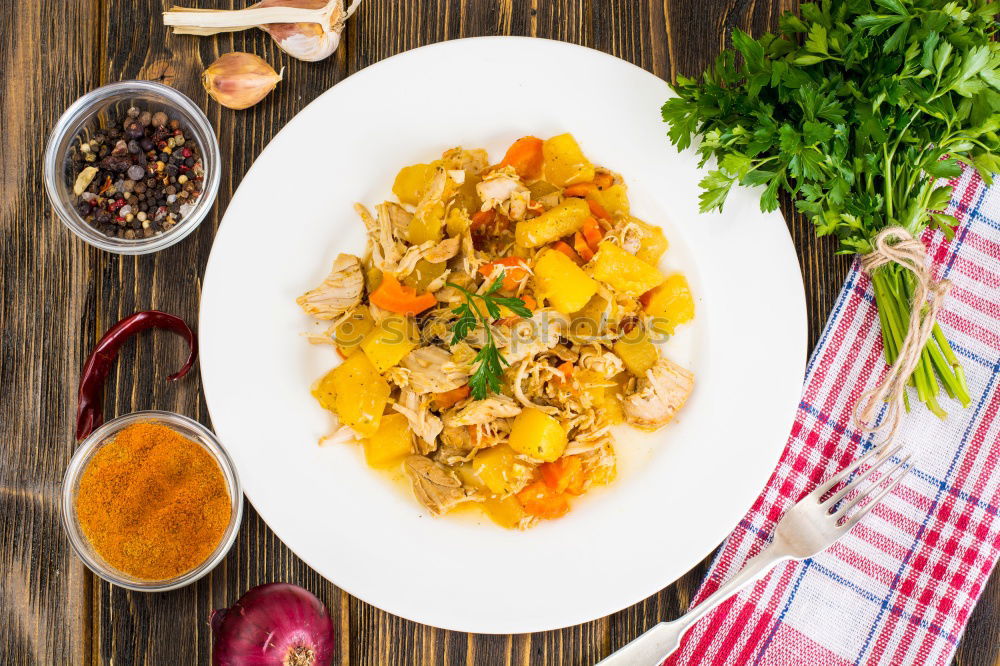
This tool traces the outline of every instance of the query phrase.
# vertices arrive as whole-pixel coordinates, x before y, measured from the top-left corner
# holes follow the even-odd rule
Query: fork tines
[[[849,529],[898,486],[912,467],[909,463],[913,455],[909,453],[899,459],[890,468],[887,464],[902,451],[903,444],[897,444],[890,448],[876,447],[872,450],[819,486],[811,493],[812,499],[825,508],[827,513],[840,528]],[[846,502],[842,506],[838,506],[851,493],[859,489],[861,484],[878,470],[883,470],[878,480]],[[874,498],[869,502],[862,506],[848,519],[846,514],[866,498]],[[826,499],[823,498],[846,479],[848,480],[841,489]],[[848,478],[867,463],[873,463],[854,478]],[[890,484],[879,491],[888,479]]]

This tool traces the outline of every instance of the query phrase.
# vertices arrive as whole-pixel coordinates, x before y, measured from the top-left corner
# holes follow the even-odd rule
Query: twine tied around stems
[[[888,429],[887,441],[892,440],[898,428],[904,409],[904,398],[907,382],[919,363],[924,348],[932,334],[938,312],[951,285],[948,280],[935,281],[927,264],[926,250],[921,240],[902,227],[896,226],[883,229],[874,239],[874,250],[860,258],[862,269],[871,276],[880,267],[895,263],[913,273],[915,285],[907,331],[896,358],[881,381],[861,396],[854,410],[854,420],[857,427],[864,432],[875,432]],[[873,423],[881,403],[887,404],[885,416],[877,423]]]

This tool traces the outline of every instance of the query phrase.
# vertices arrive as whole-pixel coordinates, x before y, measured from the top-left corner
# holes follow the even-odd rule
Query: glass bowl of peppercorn
[[[132,413],[105,423],[80,443],[65,473],[61,493],[61,516],[72,547],[90,570],[108,582],[136,591],[159,592],[186,586],[207,574],[224,558],[235,542],[242,517],[243,493],[234,464],[213,433],[198,422],[176,413],[150,410]]]
[[[205,114],[188,97],[171,87],[151,81],[121,81],[91,91],[72,104],[60,118],[50,136],[45,152],[44,179],[48,196],[60,219],[80,238],[101,249],[120,254],[142,254],[154,252],[176,243],[192,232],[207,215],[218,193],[221,165],[217,137]]]

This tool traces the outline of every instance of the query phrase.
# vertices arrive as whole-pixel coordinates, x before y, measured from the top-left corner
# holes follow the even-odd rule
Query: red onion
[[[334,631],[332,621],[324,604],[310,592],[295,585],[284,583],[271,583],[252,588],[230,608],[212,611],[211,623],[214,636],[213,661],[214,666],[325,666],[332,663],[334,651]]]

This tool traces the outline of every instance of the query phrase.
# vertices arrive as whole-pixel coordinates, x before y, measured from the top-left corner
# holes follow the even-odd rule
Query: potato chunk
[[[593,260],[593,277],[597,280],[608,284],[617,291],[628,295],[637,296],[642,294],[662,283],[665,278],[656,268],[630,254],[619,246],[609,242],[602,242]]]
[[[630,205],[628,199],[626,186],[622,184],[615,184],[603,190],[596,191],[589,195],[592,198],[609,214],[613,217],[617,215],[628,215],[630,211]]]
[[[629,221],[637,226],[642,232],[642,237],[640,241],[640,246],[635,255],[639,259],[653,266],[657,266],[662,256],[668,248],[669,244],[667,239],[663,231],[660,227],[649,224],[637,218],[632,217]]]
[[[353,313],[334,328],[334,338],[337,346],[345,357],[350,355],[358,350],[363,339],[374,327],[374,321],[367,306],[361,306]]]
[[[398,413],[391,413],[383,416],[378,429],[371,437],[364,442],[365,457],[369,466],[379,469],[389,468],[399,464],[408,456],[412,454],[412,434],[406,417]]]
[[[571,184],[594,181],[595,171],[594,166],[583,154],[575,138],[569,132],[548,139],[543,144],[543,165],[544,179],[549,182],[560,187]]]
[[[555,418],[536,408],[526,408],[515,418],[511,428],[509,443],[510,448],[517,452],[538,460],[549,462],[556,460],[563,454],[567,445],[567,435],[561,423]]]
[[[589,206],[584,200],[577,198],[570,198],[535,218],[518,222],[515,231],[515,241],[517,245],[527,248],[539,247],[555,240],[572,234],[581,228],[585,220],[591,215]]]
[[[613,350],[622,360],[629,372],[638,377],[643,377],[646,371],[654,366],[659,357],[659,353],[655,345],[651,342],[647,333],[634,330],[614,342]]]
[[[473,458],[472,469],[474,474],[494,494],[503,496],[519,490],[526,482],[532,473],[530,467],[517,459],[514,451],[509,445],[500,444],[481,451]]]
[[[328,374],[331,384],[337,388],[333,396],[333,410],[343,424],[349,426],[362,436],[371,436],[378,430],[390,393],[389,385],[365,354],[353,354]],[[326,406],[324,399],[320,399],[321,405]],[[321,385],[327,380],[323,378]]]
[[[508,496],[503,498],[491,498],[484,501],[481,505],[484,511],[496,524],[509,529],[517,528],[528,515],[519,501],[515,496]]]
[[[671,335],[678,325],[688,322],[694,317],[695,306],[688,283],[684,275],[680,274],[672,274],[664,282],[642,298],[645,312],[654,318],[651,325],[653,332]]]
[[[419,335],[413,320],[404,316],[390,316],[377,323],[360,344],[365,354],[379,373],[383,373],[396,365],[411,351],[419,345]]]
[[[436,172],[436,167],[431,164],[417,164],[404,167],[397,174],[392,188],[393,192],[403,204],[415,205],[423,198],[428,186]]]
[[[597,283],[566,255],[556,250],[546,250],[538,258],[534,267],[537,293],[546,299],[555,309],[564,314],[570,314],[585,307],[598,289]]]

